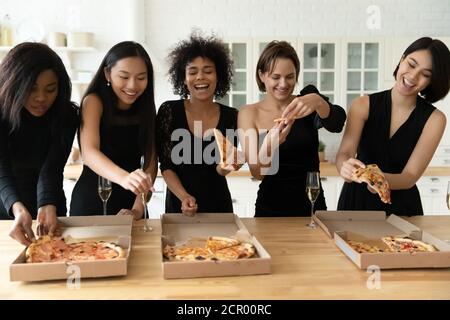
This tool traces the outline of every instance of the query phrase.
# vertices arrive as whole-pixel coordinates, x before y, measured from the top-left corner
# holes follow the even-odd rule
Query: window
[[[328,43],[304,42],[302,46],[302,69],[301,67],[302,73],[302,88],[310,84],[316,86],[321,93],[329,97],[330,101],[335,101],[336,85],[336,47],[335,43]]]
[[[347,67],[346,76],[346,105],[350,105],[351,101],[360,96],[378,91],[379,87],[379,43],[371,42],[349,42],[347,45],[346,63]]]
[[[217,101],[226,105],[234,107],[238,109],[242,106],[247,104],[249,100],[248,97],[250,95],[249,90],[249,65],[250,67],[249,59],[248,46],[247,42],[227,42],[226,44],[228,45],[231,52],[234,63],[234,75],[232,81],[232,85],[230,90],[227,95]]]

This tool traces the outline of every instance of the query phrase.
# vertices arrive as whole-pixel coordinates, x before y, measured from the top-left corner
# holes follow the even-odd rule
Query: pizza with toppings
[[[252,244],[248,243],[243,243],[238,245],[224,248],[214,252],[215,257],[219,260],[223,260],[228,261],[241,259],[248,258],[252,257],[255,253],[255,248]]]
[[[206,241],[206,248],[212,250],[210,251],[215,252],[222,249],[239,245],[240,243],[239,241],[233,238],[224,237],[220,237],[214,236],[216,237],[208,237]]]
[[[434,252],[438,251],[434,246],[425,242],[418,240],[416,240],[406,237],[387,236],[382,238],[382,241],[394,252],[411,252],[409,253],[418,252]]]
[[[208,237],[204,247],[191,247],[186,245],[180,246],[176,246],[166,245],[162,252],[164,256],[171,261],[228,261],[249,258],[255,255],[256,251],[252,243],[242,243],[234,238],[220,237]]]
[[[370,164],[363,168],[359,168],[353,173],[353,177],[356,181],[361,182],[365,182],[373,189],[378,193],[382,202],[389,204],[391,203],[390,190],[389,185],[384,175],[380,169],[376,164]]]
[[[359,253],[398,253],[405,252],[409,253],[428,252],[434,252],[438,251],[434,246],[427,243],[423,241],[417,240],[412,239],[407,237],[393,236],[386,236],[381,238],[381,240],[363,241],[347,240],[347,242],[353,249]],[[375,241],[378,241],[376,245]]]
[[[234,171],[236,171],[245,163],[245,159],[243,155],[227,138],[223,136],[220,130],[214,128],[213,130],[215,138],[218,148],[220,156],[220,163],[222,168]]]
[[[377,246],[363,242],[359,241],[349,240],[347,242],[353,249],[359,253],[379,253],[386,252],[386,250],[381,249]]]
[[[27,263],[56,262],[79,261],[106,260],[122,258],[126,257],[126,251],[120,246],[110,242],[98,241],[84,241],[72,243],[68,243],[61,237],[53,237],[46,235],[41,237],[35,242],[28,246],[25,253]]]

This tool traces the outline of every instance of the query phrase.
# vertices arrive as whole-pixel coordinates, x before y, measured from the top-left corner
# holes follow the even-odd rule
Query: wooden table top
[[[155,231],[147,233],[141,231],[142,222],[137,222],[133,227],[132,251],[129,260],[127,276],[95,279],[82,279],[80,289],[69,289],[64,280],[40,282],[9,282],[9,265],[24,248],[7,236],[11,221],[0,221],[0,299],[271,299],[275,300],[302,299],[450,299],[450,269],[431,269],[381,270],[381,289],[369,289],[367,283],[372,274],[357,268],[334,244],[320,229],[310,230],[305,227],[309,218],[251,218],[242,220],[250,231],[256,236],[272,257],[272,274],[265,275],[165,280],[162,275],[159,220],[151,220]],[[450,216],[425,216],[408,219],[413,223],[444,240],[450,239]]]

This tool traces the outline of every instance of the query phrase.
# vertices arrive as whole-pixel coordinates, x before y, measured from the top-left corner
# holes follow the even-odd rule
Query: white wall
[[[199,28],[207,32],[212,31],[225,38],[245,37],[274,39],[278,37],[318,37],[401,36],[419,36],[423,35],[444,36],[450,35],[450,0],[302,0],[149,0],[145,0],[146,19],[145,23],[147,44],[155,56],[158,71],[167,70],[164,60],[169,48],[178,41],[185,38],[193,28]],[[167,82],[165,75],[160,73],[157,80],[157,103],[171,97],[171,89]],[[366,24],[371,13],[365,12],[371,4],[380,8],[380,29],[369,29]]]
[[[154,64],[156,81],[155,94],[157,107],[165,100],[174,98],[166,76],[167,70],[165,58],[170,48],[178,41],[186,38],[193,28],[199,28],[207,32],[213,31],[223,38],[260,38],[271,39],[289,37],[396,37],[429,35],[434,36],[450,36],[450,0],[203,0],[42,0],[38,1],[20,0],[0,0],[0,19],[8,12],[11,16],[15,26],[32,21],[42,24],[46,32],[55,31],[63,32],[76,31],[86,31],[95,33],[95,42],[98,52],[94,54],[78,54],[76,69],[95,70],[108,49],[117,42],[125,40],[144,42]],[[367,22],[373,11],[368,13],[367,9],[374,4],[380,11],[380,29],[368,28]],[[321,133],[335,149],[339,141],[339,135],[328,135]]]

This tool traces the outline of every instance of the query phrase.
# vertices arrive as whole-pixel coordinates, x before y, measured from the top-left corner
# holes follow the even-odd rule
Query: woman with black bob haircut
[[[414,41],[404,52],[394,72],[395,84],[391,89],[355,99],[351,105],[344,135],[336,159],[337,168],[345,181],[338,204],[338,210],[381,210],[399,215],[423,215],[423,210],[419,192],[416,183],[429,164],[445,130],[446,116],[431,104],[444,98],[449,91],[450,81],[450,52],[446,45],[439,40],[425,37]],[[360,167],[364,168],[367,164],[377,164],[386,177],[391,190],[391,203],[383,203],[373,189],[362,184],[353,177],[353,172]]]
[[[230,88],[233,71],[229,50],[223,42],[214,36],[204,37],[197,32],[193,32],[187,40],[180,41],[169,54],[168,59],[170,63],[169,76],[175,94],[181,96],[180,100],[167,101],[162,104],[157,114],[157,140],[160,169],[168,187],[166,199],[166,212],[180,212],[191,217],[198,212],[233,212],[231,197],[225,177],[230,171],[239,169],[239,166],[226,165],[217,152],[215,139],[212,133],[213,129],[217,129],[225,136],[227,130],[235,132],[237,119],[237,110],[219,103],[214,100],[224,97]],[[204,158],[209,154],[212,159]]]
[[[71,100],[71,83],[63,63],[58,55],[45,44],[27,42],[18,45],[9,51],[0,66],[0,219],[14,219],[15,221],[10,231],[10,236],[26,246],[35,238],[31,227],[32,219],[37,219],[37,235],[50,234],[54,233],[57,227],[57,216],[64,216],[66,212],[66,201],[63,189],[63,170],[71,149],[78,122],[78,108]]]
[[[112,192],[107,204],[107,214],[130,214],[136,219],[142,218],[144,208],[142,203],[141,194],[153,190],[152,182],[156,175],[156,159],[154,133],[156,114],[154,100],[154,81],[153,68],[149,55],[139,43],[126,41],[117,44],[110,49],[101,63],[82,100],[81,111],[81,123],[79,131],[79,144],[84,165],[82,173],[73,190],[70,211],[70,215],[102,215],[102,202],[97,192],[99,176],[106,178],[112,182]],[[145,157],[145,162],[141,169],[141,156]]]

